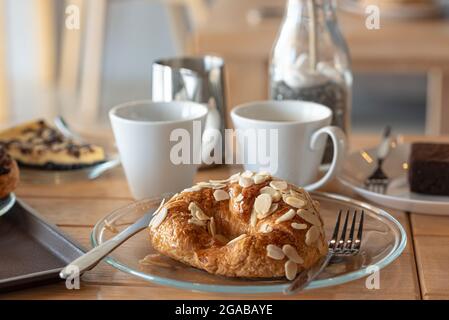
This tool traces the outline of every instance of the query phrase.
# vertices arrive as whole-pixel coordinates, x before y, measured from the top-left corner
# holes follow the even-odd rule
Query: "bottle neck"
[[[286,17],[291,18],[295,17],[296,18],[302,17],[309,18],[312,11],[311,12],[311,7],[314,3],[314,9],[317,19],[321,21],[334,16],[335,10],[336,5],[335,0],[288,0],[287,4]]]

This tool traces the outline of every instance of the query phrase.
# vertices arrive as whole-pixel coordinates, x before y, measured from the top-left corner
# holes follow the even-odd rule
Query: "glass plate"
[[[97,178],[105,171],[119,165],[120,161],[118,156],[113,157],[108,157],[107,161],[96,165],[80,169],[64,170],[43,170],[20,167],[20,177],[23,182],[34,184],[60,184],[83,180],[92,180]]]
[[[314,281],[305,289],[311,289],[332,286],[344,283],[364,277],[371,273],[366,269],[371,266],[377,266],[380,270],[399,257],[406,245],[406,233],[398,221],[386,212],[371,205],[342,196],[323,193],[312,193],[313,198],[321,202],[321,214],[323,218],[327,237],[331,234],[339,210],[365,210],[364,236],[360,255],[348,258],[331,265]],[[206,272],[183,264],[164,256],[159,260],[157,265],[142,265],[138,262],[149,254],[158,253],[151,247],[147,231],[142,231],[131,238],[107,257],[106,262],[117,269],[148,281],[163,285],[195,291],[230,293],[281,293],[289,283],[284,279],[271,279],[259,280],[232,278],[213,275]],[[93,248],[113,237],[115,232],[122,230],[134,222],[149,210],[158,207],[160,199],[140,201],[112,212],[96,224],[90,236]]]
[[[1,216],[7,213],[14,205],[16,201],[16,198],[14,193],[10,193],[7,198],[1,199],[0,200],[0,216]]]

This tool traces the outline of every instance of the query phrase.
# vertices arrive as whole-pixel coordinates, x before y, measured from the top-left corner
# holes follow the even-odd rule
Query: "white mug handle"
[[[345,157],[346,149],[346,137],[343,131],[338,127],[332,126],[328,126],[318,130],[312,134],[310,142],[310,147],[312,150],[316,150],[316,144],[318,140],[321,135],[326,134],[330,136],[333,144],[333,157],[332,162],[328,170],[324,176],[318,181],[304,187],[308,191],[312,191],[320,188],[332,180],[339,172],[342,166]]]

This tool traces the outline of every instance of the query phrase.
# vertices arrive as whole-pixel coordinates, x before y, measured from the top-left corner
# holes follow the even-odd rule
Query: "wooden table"
[[[427,216],[387,209],[403,224],[408,236],[408,243],[404,252],[397,260],[380,272],[380,290],[369,290],[365,288],[365,278],[335,287],[310,291],[302,295],[286,297],[282,295],[227,295],[194,293],[148,283],[116,270],[104,263],[100,263],[97,267],[83,276],[80,290],[67,290],[63,282],[35,288],[0,295],[0,299],[22,298],[27,299],[248,299],[252,298],[277,299],[449,299],[449,217]],[[95,222],[115,208],[128,204],[132,201],[122,170],[118,169],[95,181],[74,183],[57,186],[28,185],[22,184],[16,192],[19,197],[37,210],[46,218],[57,225],[65,232],[85,247],[90,248],[89,235]],[[200,171],[197,176],[198,181],[226,177],[240,169],[239,167],[219,167],[219,168]],[[352,148],[373,145],[377,142],[375,137],[353,137]],[[339,192],[347,195],[354,196],[351,191],[335,183],[327,191]]]
[[[428,74],[428,91],[426,125],[426,134],[449,134],[449,20],[439,19],[409,20],[388,20],[381,15],[381,29],[369,30],[365,27],[365,16],[339,12],[339,21],[342,31],[351,51],[352,67],[355,72],[383,73]],[[268,92],[268,66],[269,56],[281,22],[282,11],[286,0],[216,0],[203,24],[197,31],[194,49],[199,54],[212,53],[224,57],[227,64],[231,107],[244,102],[266,99]],[[268,8],[275,12],[260,20],[259,24],[249,24],[247,18],[250,11],[267,11]]]

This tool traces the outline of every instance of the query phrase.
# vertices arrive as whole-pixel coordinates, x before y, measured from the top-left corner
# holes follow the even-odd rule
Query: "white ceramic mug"
[[[310,102],[296,101],[263,101],[249,103],[238,106],[232,110],[231,115],[236,131],[255,130],[263,129],[267,131],[277,132],[277,145],[270,143],[266,154],[277,154],[277,164],[271,167],[277,168],[275,172],[270,172],[274,175],[303,187],[308,190],[314,190],[323,186],[334,178],[341,168],[346,150],[346,140],[343,132],[339,127],[330,126],[333,112],[326,106]],[[334,148],[333,160],[328,170],[320,180],[316,181],[324,152],[327,136],[331,137]],[[246,170],[257,171],[266,170],[267,164],[261,164],[258,158],[255,162],[249,163],[246,156],[243,163]],[[241,155],[248,155],[248,149],[255,150],[246,144],[238,143],[237,150]],[[263,146],[256,142],[257,150]]]
[[[201,139],[204,129],[204,125],[208,111],[204,105],[192,102],[164,102],[136,101],[119,105],[110,110],[109,115],[120,156],[131,192],[134,198],[139,199],[160,196],[167,193],[174,193],[191,186],[199,164],[192,159],[195,150],[201,150]],[[188,136],[188,151],[191,162],[177,163],[171,159],[173,148],[178,142],[170,138],[172,134],[181,132]]]

